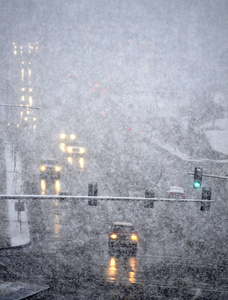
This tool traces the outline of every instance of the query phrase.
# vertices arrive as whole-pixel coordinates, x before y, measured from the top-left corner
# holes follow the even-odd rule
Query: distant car
[[[40,175],[41,179],[48,179],[59,180],[60,178],[60,176],[61,168],[58,161],[54,159],[50,158],[51,159],[45,159],[41,160],[40,171]]]
[[[183,188],[174,186],[171,186],[168,191],[168,198],[179,199],[185,199],[185,193]]]
[[[135,229],[133,224],[132,223],[120,222],[114,222],[110,227],[108,240],[109,252],[112,252],[116,250],[122,251],[120,250],[126,249],[130,250],[135,253],[137,251],[138,237],[138,236]]]
[[[77,154],[81,155],[85,154],[86,150],[85,148],[80,146],[75,146],[76,145],[72,146],[68,146],[67,149],[67,153],[70,154]]]

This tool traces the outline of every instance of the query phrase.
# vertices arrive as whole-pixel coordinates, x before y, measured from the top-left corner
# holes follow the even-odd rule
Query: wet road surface
[[[166,235],[163,240],[160,235],[165,234],[163,230],[158,231],[157,224],[153,224],[154,211],[145,208],[140,204],[121,204],[113,202],[103,202],[94,207],[88,206],[85,200],[66,201],[57,199],[55,200],[32,200],[27,204],[28,210],[30,230],[32,241],[30,245],[24,247],[12,249],[5,249],[0,251],[2,266],[1,278],[11,280],[24,280],[49,285],[51,289],[31,298],[35,299],[227,299],[227,280],[226,276],[227,266],[214,264],[195,251],[192,245],[188,244],[178,231],[174,234]],[[133,256],[131,252],[127,251],[117,252],[110,256],[108,252],[108,229],[113,221],[133,221],[138,231],[139,241],[137,254]]]

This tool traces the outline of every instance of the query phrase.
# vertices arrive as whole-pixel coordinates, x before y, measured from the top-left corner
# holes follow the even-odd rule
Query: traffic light
[[[143,207],[149,208],[153,208],[154,206],[154,201],[152,200],[145,200],[145,206]],[[145,198],[154,198],[155,193],[153,191],[147,190],[146,190],[145,194]]]
[[[88,188],[88,196],[97,196],[98,194],[98,183],[89,183]],[[97,199],[93,198],[92,198],[88,200],[88,205],[93,206],[97,206]]]
[[[203,169],[204,168],[196,167],[195,166],[194,177],[194,182],[193,184],[194,188],[200,188],[202,183]]]
[[[202,190],[202,200],[211,200],[211,188],[203,187]],[[200,210],[203,211],[209,211],[210,207],[210,202],[201,202],[201,206]]]

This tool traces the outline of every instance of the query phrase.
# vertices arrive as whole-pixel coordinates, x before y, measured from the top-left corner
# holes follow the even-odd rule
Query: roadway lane
[[[51,288],[43,294],[42,299],[154,299],[163,297],[182,299],[227,299],[227,291],[226,266],[222,266],[204,258],[196,248],[184,238],[184,229],[172,226],[173,233],[166,234],[167,228],[160,221],[159,214],[165,210],[157,204],[155,209],[147,209],[140,203],[103,202],[99,201],[97,207],[88,206],[86,200],[81,201],[77,200],[72,201],[58,200],[34,200],[28,203],[30,230],[32,238],[32,243],[24,248],[16,249],[1,250],[1,260],[5,267],[4,275],[6,279],[24,280],[49,285]],[[107,235],[109,225],[114,221],[132,221],[138,230],[139,238],[139,245],[137,255],[132,257],[130,253],[122,253],[112,256],[108,256]],[[40,299],[38,295],[33,299]]]

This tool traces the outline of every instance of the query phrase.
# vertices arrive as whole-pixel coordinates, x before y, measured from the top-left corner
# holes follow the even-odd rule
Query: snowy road
[[[179,298],[186,297],[191,300],[198,295],[212,299],[226,299],[228,283],[225,277],[225,266],[222,267],[223,253],[217,253],[216,262],[213,253],[213,246],[211,241],[210,251],[205,250],[208,244],[201,245],[192,240],[196,229],[191,230],[187,221],[183,227],[174,222],[162,224],[161,216],[165,213],[163,204],[156,204],[155,209],[145,209],[141,203],[133,204],[134,203],[99,202],[97,207],[88,206],[86,201],[32,200],[28,204],[30,229],[33,243],[21,249],[1,250],[1,261],[6,264],[8,269],[16,271],[15,277],[20,274],[20,280],[25,280],[42,284],[48,284],[51,288],[45,295],[46,299],[61,299],[61,295],[68,299],[129,299],[148,299],[148,297],[164,297],[167,293],[171,298],[175,293]],[[108,255],[107,234],[109,226],[113,221],[123,221],[133,221],[138,231],[139,239],[139,245],[136,257],[126,252],[112,256]],[[196,210],[195,203],[189,209]],[[179,207],[183,215],[184,210]],[[57,298],[47,298],[52,296]]]

